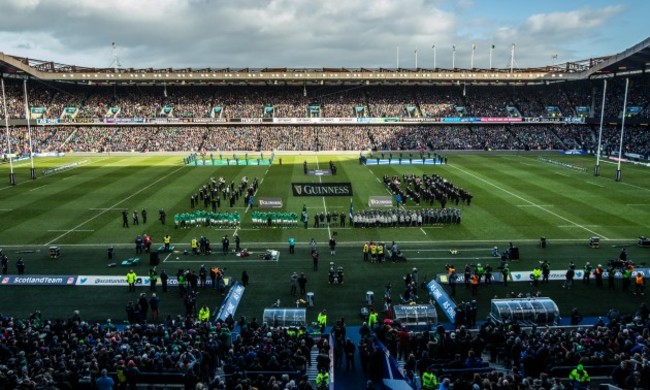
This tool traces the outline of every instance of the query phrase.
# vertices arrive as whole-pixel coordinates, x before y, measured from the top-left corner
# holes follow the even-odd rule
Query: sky
[[[0,51],[12,55],[88,67],[114,67],[117,61],[122,68],[264,68],[268,67],[307,68],[338,67],[355,68],[433,68],[448,68],[469,68],[472,64],[477,68],[488,68],[492,50],[492,67],[509,68],[514,43],[514,66],[518,68],[536,67],[615,54],[649,37],[650,1],[646,0],[383,0],[234,0],[0,0]]]

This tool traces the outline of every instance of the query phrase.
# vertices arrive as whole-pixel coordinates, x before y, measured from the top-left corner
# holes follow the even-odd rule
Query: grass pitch
[[[156,248],[168,232],[178,250],[188,249],[191,238],[203,236],[210,238],[215,253],[209,256],[161,255],[162,267],[172,274],[179,268],[199,268],[201,264],[225,266],[227,275],[237,279],[245,269],[252,277],[237,314],[261,318],[263,309],[279,298],[285,307],[295,307],[295,298],[289,294],[289,277],[294,270],[307,273],[307,290],[315,293],[316,307],[307,309],[309,321],[315,320],[317,312],[326,306],[332,320],[344,316],[352,324],[365,302],[366,291],[373,291],[380,301],[387,281],[393,283],[393,303],[403,289],[402,277],[416,266],[422,279],[444,272],[444,264],[453,263],[459,268],[466,263],[490,262],[490,250],[495,244],[502,249],[511,241],[520,248],[521,260],[510,265],[512,270],[530,270],[538,260],[549,259],[553,269],[565,269],[570,260],[580,267],[588,260],[595,265],[616,257],[623,247],[627,247],[631,259],[641,263],[649,262],[650,250],[635,246],[638,235],[650,235],[650,184],[648,167],[623,165],[623,181],[614,181],[616,166],[603,161],[599,177],[592,175],[594,158],[526,153],[449,153],[449,165],[423,166],[360,166],[355,155],[282,155],[282,165],[262,166],[183,166],[182,155],[151,155],[74,156],[35,159],[36,181],[29,178],[30,161],[14,163],[17,186],[9,186],[9,165],[0,165],[0,238],[0,246],[10,258],[9,273],[15,273],[15,262],[20,255],[27,261],[27,274],[125,275],[126,268],[108,268],[107,248],[114,245],[116,260],[135,256],[133,240],[137,234],[150,234]],[[190,210],[190,196],[212,177],[224,177],[227,181],[258,177],[261,182],[256,196],[282,197],[285,210],[300,213],[304,204],[312,217],[316,211],[349,212],[350,197],[293,197],[290,182],[351,182],[354,190],[353,202],[355,211],[367,208],[368,196],[388,195],[382,176],[437,174],[474,194],[471,206],[459,205],[463,212],[462,224],[385,229],[356,229],[334,226],[314,229],[310,218],[308,229],[255,228],[241,199],[232,211],[222,200],[221,209],[242,213],[242,224],[238,230],[243,246],[255,252],[271,248],[282,252],[279,262],[265,262],[220,254],[221,237],[234,235],[235,230],[207,228],[173,229],[172,214]],[[49,318],[67,317],[78,308],[87,319],[125,319],[124,305],[136,296],[119,287],[24,287],[2,286],[1,313],[23,317],[39,308]],[[576,306],[583,314],[598,315],[615,306],[624,312],[634,311],[645,298],[628,294],[598,290],[592,286],[578,285],[568,294],[557,281],[541,288],[543,294],[554,298],[565,316]],[[360,261],[363,241],[396,241],[409,260],[405,263],[368,264]],[[490,297],[531,290],[527,283],[512,283],[507,289],[500,285],[482,288],[479,295],[479,317],[488,314]],[[121,211],[147,208],[148,223],[122,229]],[[338,166],[337,176],[304,176],[302,162],[325,168],[330,160]],[[162,315],[183,313],[182,303],[173,289],[162,298]],[[334,286],[327,284],[327,268],[330,261],[345,267],[345,284]],[[307,244],[312,237],[318,242],[321,255],[319,271],[313,272]],[[210,290],[201,292],[198,303],[218,307],[223,297]],[[336,231],[339,245],[336,256],[330,256],[326,241]],[[62,257],[57,260],[48,259],[48,246],[61,246]],[[77,162],[81,165],[45,176],[43,171]],[[539,156],[587,169],[573,169],[540,161]],[[601,250],[589,249],[587,242],[592,235],[601,237]],[[294,236],[298,244],[295,256],[288,254],[287,240]],[[159,208],[167,212],[167,225],[162,225],[157,219]],[[548,239],[548,248],[541,250],[536,244],[542,235]],[[136,272],[144,275],[149,268],[145,257]],[[461,287],[456,301],[472,299]],[[451,248],[460,249],[457,255],[449,254]],[[424,291],[420,295],[422,301],[428,300]],[[405,208],[417,207],[410,202]]]

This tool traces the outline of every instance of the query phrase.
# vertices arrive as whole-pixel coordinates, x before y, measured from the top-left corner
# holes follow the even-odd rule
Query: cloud
[[[396,60],[396,47],[400,47],[400,66],[414,67],[414,49],[419,48],[419,65],[430,67],[433,55],[430,48],[434,43],[438,49],[438,67],[451,66],[451,44],[457,45],[457,66],[468,67],[472,43],[477,44],[475,64],[486,67],[489,45],[496,43],[495,65],[504,66],[511,43],[516,42],[521,66],[536,66],[560,46],[569,54],[569,44],[581,43],[593,36],[617,14],[624,10],[622,6],[586,8],[564,12],[538,13],[505,24],[494,19],[504,14],[497,12],[469,18],[475,1],[465,0],[457,3],[440,0],[353,0],[316,2],[300,0],[240,0],[235,2],[223,0],[56,0],[5,0],[0,18],[0,49],[5,53],[83,66],[106,67],[112,62],[111,43],[116,42],[121,64],[128,67],[394,67]]]
[[[560,62],[586,59],[584,48],[589,47],[598,47],[597,42],[604,34],[603,29],[619,14],[624,11],[624,7],[619,5],[593,9],[588,7],[564,12],[539,13],[528,16],[519,25],[511,26],[503,26],[497,29],[494,36],[498,46],[510,49],[512,43],[516,43],[516,52],[515,59],[517,67],[532,67],[550,64],[552,56],[557,54]],[[509,59],[509,55],[502,53],[500,67]],[[608,53],[599,52],[595,55],[603,55]]]
[[[529,16],[524,24],[524,28],[532,35],[543,35],[549,38],[560,37],[575,36],[575,34],[583,36],[592,34],[595,29],[602,26],[611,20],[613,16],[621,12],[623,8],[620,4],[597,9],[584,8],[567,12],[556,12],[545,14],[537,14]]]

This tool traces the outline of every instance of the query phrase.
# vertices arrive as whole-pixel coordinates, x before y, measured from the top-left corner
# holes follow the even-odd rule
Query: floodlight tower
[[[121,67],[121,66],[118,55],[117,54],[117,50],[116,43],[112,41],[112,58],[111,67],[113,67],[114,71],[117,72],[119,67],[120,69]]]

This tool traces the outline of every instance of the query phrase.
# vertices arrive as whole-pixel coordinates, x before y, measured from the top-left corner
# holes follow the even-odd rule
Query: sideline
[[[400,245],[408,244],[406,245],[429,247],[433,245],[449,245],[461,250],[463,245],[485,244],[492,245],[497,241],[513,241],[509,238],[495,238],[493,239],[450,240],[413,241],[405,240],[399,242]],[[69,244],[56,244],[60,247],[100,247],[109,245],[118,248],[133,248],[133,243],[95,242],[97,243]],[[630,237],[616,238],[603,238],[601,235],[601,241],[609,241],[612,247],[627,247],[636,245],[636,241]],[[286,241],[275,241],[271,242],[265,241],[251,241],[251,248],[268,248],[273,246],[282,247],[286,245]],[[7,248],[20,249],[24,248],[45,246],[50,244],[4,244],[0,243],[1,248]],[[577,239],[573,238],[563,239],[552,239],[553,242],[568,244],[588,244],[588,240],[583,238]],[[352,247],[364,245],[367,240],[361,241],[348,241],[337,243],[337,247]],[[516,239],[517,243],[538,244],[539,239]],[[297,246],[309,247],[309,242],[307,241],[296,242]],[[177,248],[190,248],[190,245],[177,244]]]

